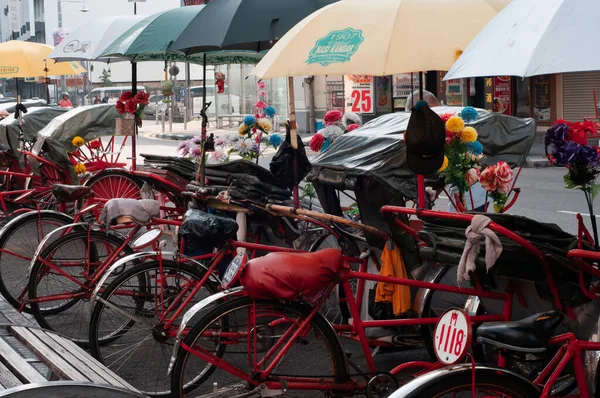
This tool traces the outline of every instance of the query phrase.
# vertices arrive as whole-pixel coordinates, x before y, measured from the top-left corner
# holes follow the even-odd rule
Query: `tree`
[[[100,78],[102,87],[109,87],[113,86],[113,84],[111,80],[110,81],[111,74],[110,70],[103,69],[102,72],[102,74]]]

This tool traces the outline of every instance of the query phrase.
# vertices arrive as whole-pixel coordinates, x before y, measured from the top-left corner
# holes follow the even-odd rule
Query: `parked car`
[[[84,101],[86,105],[90,104],[90,98],[93,102],[93,100],[98,93],[101,99],[105,97],[110,97],[111,94],[114,94],[117,99],[122,93],[127,91],[131,91],[131,85],[128,86],[124,86],[102,87],[93,89],[89,94],[84,97]],[[144,86],[138,86],[137,89],[139,91],[145,90]]]
[[[159,116],[164,111],[167,118],[171,110],[171,103],[164,102],[164,96],[161,94],[154,94],[149,97],[149,102],[144,111],[144,114],[148,117],[154,118],[158,110]],[[183,114],[183,110],[181,104],[175,103],[175,116]]]

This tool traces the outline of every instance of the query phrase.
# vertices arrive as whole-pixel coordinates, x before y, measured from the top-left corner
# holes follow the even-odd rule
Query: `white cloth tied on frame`
[[[470,225],[466,230],[465,235],[467,239],[458,267],[457,276],[457,281],[460,282],[469,279],[469,272],[474,272],[476,268],[476,260],[480,250],[481,241],[485,240],[485,257],[486,269],[489,270],[495,263],[501,254],[503,249],[500,240],[496,234],[488,227],[491,221],[489,217],[481,215],[475,215],[472,220]]]

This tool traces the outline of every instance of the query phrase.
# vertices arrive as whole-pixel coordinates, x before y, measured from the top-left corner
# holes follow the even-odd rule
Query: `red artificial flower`
[[[125,109],[128,113],[133,114],[135,114],[137,111],[137,103],[135,99],[134,98],[130,98],[125,104]]]
[[[133,97],[133,95],[131,91],[125,91],[127,92],[123,92],[119,98],[119,101],[122,102],[126,102]]]
[[[452,141],[454,139],[458,137],[453,133],[450,131],[446,129],[446,142]]]
[[[568,125],[566,126],[571,126],[572,124],[572,123],[563,119],[559,119],[555,121],[554,125],[561,124]]]
[[[325,139],[321,134],[317,133],[310,139],[309,144],[310,149],[314,152],[319,152],[321,149],[325,141]]]
[[[343,116],[342,112],[338,110],[329,110],[324,116],[324,122],[325,126],[331,125],[341,120]]]
[[[491,192],[493,192],[497,189],[496,171],[497,165],[493,165],[486,168],[480,175],[480,183],[484,190]]]
[[[445,124],[454,114],[452,113],[443,113],[445,114],[441,114],[440,117]]]
[[[137,104],[141,104],[146,105],[148,104],[150,94],[145,92],[146,91],[141,91],[136,94],[135,99],[137,103]]]
[[[91,141],[88,143],[88,147],[93,150],[100,149],[102,145],[101,146],[101,141],[98,139]]]
[[[359,128],[361,126],[357,124],[350,124],[347,128],[348,131],[350,132],[354,130]]]
[[[125,107],[125,103],[121,101],[117,101],[116,106],[117,109],[120,114],[124,114],[126,112]]]

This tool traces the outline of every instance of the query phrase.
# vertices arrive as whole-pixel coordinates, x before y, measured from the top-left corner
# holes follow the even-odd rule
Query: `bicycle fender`
[[[238,286],[212,295],[200,301],[190,308],[183,316],[181,324],[179,328],[173,350],[173,353],[170,362],[167,374],[170,374],[175,363],[183,331],[187,328],[187,324],[194,316],[197,313],[209,305],[219,300],[229,296],[237,294],[244,290],[244,287]]]
[[[59,227],[48,233],[40,243],[37,248],[33,256],[29,266],[28,273],[28,280],[31,276],[31,273],[34,265],[40,253],[49,239],[54,235],[59,232],[66,229],[75,227],[80,226],[89,226],[89,223],[81,222],[75,223]]]
[[[411,397],[413,392],[420,390],[428,385],[437,383],[442,378],[452,377],[458,374],[467,373],[471,373],[473,370],[473,365],[470,363],[464,363],[466,364],[454,365],[428,372],[423,375],[418,377],[407,383],[393,393],[389,398],[402,398]],[[491,366],[483,365],[475,365],[475,372],[487,371],[504,374],[509,377],[515,377],[525,382],[530,385],[533,391],[538,391],[537,387],[524,377],[518,374],[508,370]]]
[[[92,307],[100,290],[108,278],[114,271],[127,263],[141,258],[148,257],[169,256],[173,258],[183,258],[187,261],[191,262],[205,271],[208,272],[208,268],[203,264],[191,258],[186,257],[173,252],[153,251],[148,251],[144,252],[140,252],[129,255],[118,260],[108,268],[94,288],[90,301]],[[220,284],[219,278],[213,274],[210,277],[211,281]]]
[[[110,275],[117,269],[129,262],[141,258],[145,257],[161,255],[161,253],[157,251],[153,251],[151,252],[140,252],[129,255],[122,258],[117,261],[108,268],[103,275],[94,288],[92,295],[90,299],[90,303],[93,308],[97,295],[104,284]]]
[[[24,213],[20,214],[16,217],[12,219],[7,223],[0,229],[0,236],[6,233],[7,230],[13,225],[21,222],[23,218],[30,216],[33,211],[37,214],[54,214],[58,215],[62,217],[67,217],[73,220],[73,218],[63,213],[57,211],[51,210],[41,210],[37,211],[32,209],[31,211]]]

